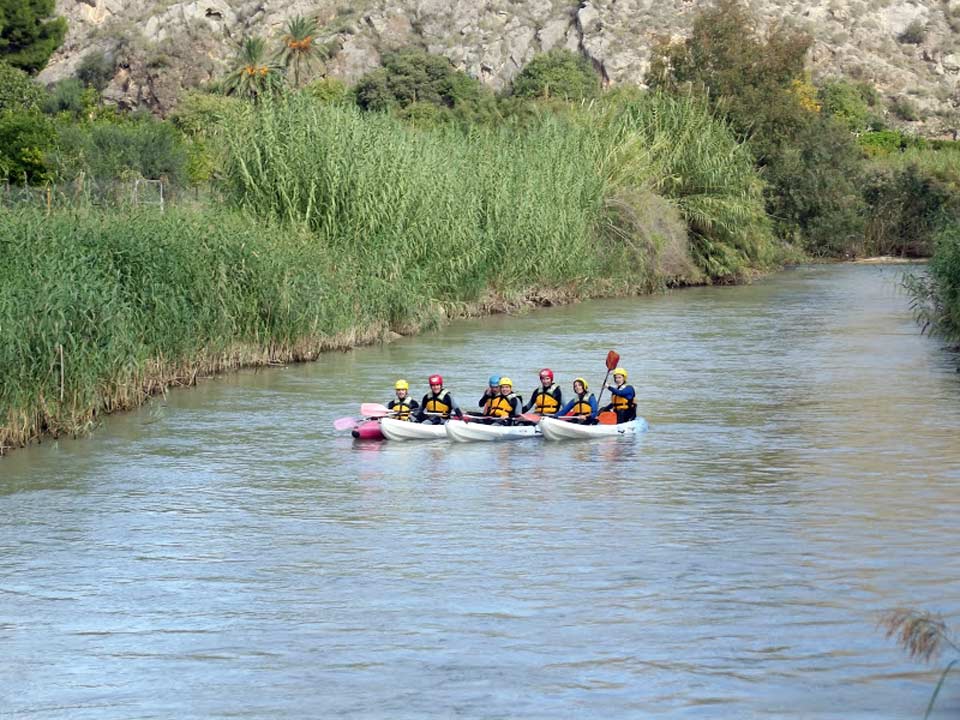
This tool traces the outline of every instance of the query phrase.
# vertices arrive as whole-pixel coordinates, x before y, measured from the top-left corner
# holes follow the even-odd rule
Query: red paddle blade
[[[598,418],[598,423],[602,425],[613,425],[617,424],[617,416],[615,412],[611,411],[607,411],[599,413]]]
[[[606,366],[609,372],[617,367],[620,361],[620,357],[618,353],[614,350],[610,350],[606,357]]]
[[[529,422],[536,423],[540,422],[541,416],[533,413],[527,413],[525,414],[521,414],[519,417],[524,420]]]

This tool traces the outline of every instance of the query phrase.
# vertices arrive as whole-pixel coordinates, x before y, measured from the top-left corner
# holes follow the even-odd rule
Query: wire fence
[[[199,205],[222,201],[222,197],[211,186],[199,186],[186,188],[161,180],[137,178],[128,180],[115,180],[103,181],[81,178],[71,182],[39,186],[0,184],[0,207],[10,209],[29,207],[39,207],[48,210],[87,207],[120,208],[158,208],[161,212],[170,207],[188,205]]]

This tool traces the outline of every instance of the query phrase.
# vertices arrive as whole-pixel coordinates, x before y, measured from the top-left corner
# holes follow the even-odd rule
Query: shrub
[[[44,92],[41,86],[31,79],[27,73],[0,60],[0,111],[9,110],[29,111],[34,110],[39,110],[44,98]]]
[[[904,121],[913,122],[920,120],[921,118],[919,110],[917,106],[911,99],[906,96],[898,96],[893,98],[890,104],[890,110],[895,116]]]
[[[589,61],[583,56],[564,49],[555,49],[534,57],[518,74],[512,82],[512,94],[518,97],[529,98],[559,98],[574,100],[596,97],[600,91],[600,78]]]
[[[43,103],[43,111],[48,114],[66,113],[77,117],[89,112],[96,103],[96,91],[92,88],[85,88],[77,78],[67,78],[55,84],[49,91]]]
[[[925,23],[918,19],[913,21],[897,36],[897,40],[901,43],[906,44],[913,44],[920,45],[924,40],[927,33],[927,28]]]
[[[98,92],[102,92],[113,78],[116,70],[114,61],[102,52],[97,51],[86,54],[81,60],[77,68],[77,77],[84,86],[93,88]]]
[[[40,184],[50,180],[50,171],[44,158],[54,143],[55,136],[52,126],[47,118],[37,111],[5,110],[0,112],[0,178],[13,183]]]
[[[414,49],[407,49],[383,55],[383,67],[373,71],[360,79],[354,89],[357,106],[366,111],[381,111],[404,108],[416,102],[423,102],[447,108],[456,108],[479,105],[488,94],[478,81],[455,69],[446,58]]]
[[[822,105],[822,110],[835,118],[849,130],[853,132],[862,132],[868,128],[871,120],[870,109],[858,85],[842,80],[827,82],[818,89],[818,97]]]

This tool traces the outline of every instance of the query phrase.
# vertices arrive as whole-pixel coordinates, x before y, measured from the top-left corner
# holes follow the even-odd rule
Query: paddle
[[[356,427],[360,421],[351,417],[343,417],[336,419],[333,423],[333,425],[336,430],[344,430]]]
[[[619,363],[621,357],[614,350],[610,350],[606,357],[606,361],[607,373],[603,382],[597,402],[599,408],[600,402],[600,398],[602,398],[603,392],[606,388],[609,377],[611,371],[615,369]],[[603,424],[610,424],[608,423],[600,423]]]
[[[384,417],[393,413],[391,410],[384,405],[377,403],[361,403],[360,411],[363,416],[371,418]]]

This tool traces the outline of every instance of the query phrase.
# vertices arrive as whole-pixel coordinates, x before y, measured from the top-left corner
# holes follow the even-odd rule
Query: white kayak
[[[447,437],[444,424],[417,423],[385,417],[380,422],[380,429],[383,435],[389,440],[398,441],[409,440],[438,439]]]
[[[539,426],[545,439],[556,440],[585,439],[599,437],[611,437],[633,435],[648,430],[648,422],[642,418],[614,425],[586,425],[544,416],[540,421]]]
[[[453,419],[446,423],[446,435],[455,442],[498,441],[537,437],[541,434],[537,425],[517,425],[513,426],[491,425],[475,422],[469,422]]]

